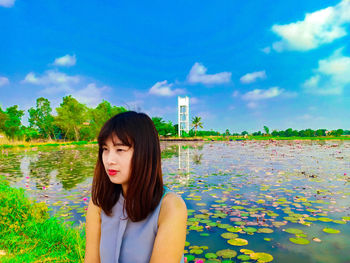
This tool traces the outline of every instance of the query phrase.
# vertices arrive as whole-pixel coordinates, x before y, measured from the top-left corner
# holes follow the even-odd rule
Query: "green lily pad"
[[[210,236],[210,234],[208,233],[201,233],[200,236]]]
[[[350,216],[345,216],[341,218],[344,220],[349,221],[350,221]]]
[[[305,245],[310,243],[310,241],[304,238],[296,237],[292,238],[289,238],[290,241],[296,244]]]
[[[233,238],[235,239],[231,239],[227,241],[230,244],[236,246],[243,246],[248,244],[248,241],[244,239],[238,238]]]
[[[232,227],[231,225],[227,224],[219,224],[217,225],[219,228],[226,229]]]
[[[193,248],[195,249],[191,249],[190,252],[192,254],[198,254],[196,255],[203,253],[203,250],[198,248]]]
[[[259,228],[257,232],[260,233],[273,233],[274,232],[273,229],[267,228],[260,228],[260,230]]]
[[[324,228],[323,231],[330,234],[336,234],[340,233],[340,230],[329,228]]]
[[[225,259],[232,258],[234,258],[237,254],[238,253],[234,250],[230,249],[223,249],[225,250],[220,250],[216,252],[216,255]]]
[[[240,255],[236,257],[238,258],[236,259],[239,259],[243,261],[249,260],[250,258],[250,256],[248,255]]]
[[[325,222],[329,222],[334,221],[332,219],[325,217],[321,217],[317,219],[320,221]]]
[[[346,221],[340,220],[333,220],[334,223],[341,224],[346,224]]]
[[[231,233],[230,232],[226,232],[226,233],[221,234],[221,238],[222,237],[226,239],[231,239],[236,238],[239,236],[237,234]]]
[[[186,256],[183,256],[187,258],[187,262],[191,261],[195,259],[195,256],[191,255],[184,255]]]
[[[273,256],[267,253],[259,252],[258,253],[254,253],[250,254],[250,256],[252,259],[259,260],[257,261],[263,263],[267,262],[271,262],[273,260]]]
[[[205,256],[205,258],[209,259],[213,259],[217,258],[217,255],[214,253],[206,253]]]
[[[248,233],[253,233],[257,231],[257,229],[253,227],[245,227],[247,228],[243,228],[243,232],[244,231]]]
[[[287,228],[289,229],[285,229],[285,232],[292,234],[301,234],[304,232],[302,230],[294,228]]]
[[[235,232],[233,233],[237,232],[241,232],[242,230],[242,228],[238,227],[232,227],[225,229],[230,232]]]

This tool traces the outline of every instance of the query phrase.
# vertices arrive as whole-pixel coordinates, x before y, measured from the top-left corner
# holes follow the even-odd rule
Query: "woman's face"
[[[133,147],[125,146],[121,141],[116,135],[113,135],[113,141],[112,136],[108,138],[103,146],[102,160],[107,174],[112,183],[122,185],[123,193],[126,194],[129,180],[131,172],[131,162],[134,150]]]

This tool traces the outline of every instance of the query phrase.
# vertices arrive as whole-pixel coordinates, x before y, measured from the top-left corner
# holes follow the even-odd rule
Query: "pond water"
[[[294,263],[332,262],[337,263],[350,263],[350,142],[334,141],[257,141],[235,142],[186,143],[177,144],[166,142],[161,142],[164,181],[168,187],[182,196],[186,203],[189,212],[187,241],[185,251],[189,263],[197,259],[204,259],[208,262],[270,262],[273,256],[273,262]],[[29,196],[44,202],[51,208],[50,213],[61,217],[75,225],[85,221],[85,214],[90,193],[93,171],[97,154],[97,145],[44,147],[21,150],[2,150],[0,157],[0,174],[6,176],[12,186],[24,188]]]

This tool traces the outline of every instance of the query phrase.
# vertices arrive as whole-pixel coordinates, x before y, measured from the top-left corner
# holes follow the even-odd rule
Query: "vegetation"
[[[197,136],[197,131],[198,127],[204,128],[203,127],[203,123],[201,121],[201,117],[197,117],[197,116],[193,118],[192,121],[192,126],[194,127],[195,131],[195,136]]]
[[[84,229],[84,224],[77,228],[69,227],[56,217],[49,218],[48,209],[45,203],[37,203],[28,199],[25,195],[23,189],[15,189],[10,187],[4,177],[0,177],[0,251],[1,249],[0,261],[4,263],[9,262],[83,262],[85,246]]]
[[[128,110],[123,107],[112,106],[108,101],[103,101],[95,108],[90,108],[76,100],[71,95],[63,97],[61,105],[56,108],[57,115],[53,115],[49,100],[45,98],[41,97],[37,99],[35,108],[33,107],[28,110],[29,116],[28,120],[29,127],[22,125],[21,120],[25,111],[18,109],[18,105],[9,107],[4,111],[0,106],[0,144],[24,144],[23,142],[61,140],[68,141],[95,141],[99,131],[104,123],[113,116],[120,113]],[[263,136],[271,138],[292,138],[296,137],[307,138],[321,137],[332,138],[346,135],[350,135],[350,131],[339,129],[332,131],[328,131],[324,129],[313,130],[309,129],[297,131],[291,128],[279,131],[276,130],[270,131],[269,127],[263,126],[263,132],[259,131],[250,134],[246,131],[239,133],[230,133],[229,128],[223,133],[213,130],[207,131],[198,129],[203,127],[202,117],[196,116],[192,120],[192,128],[188,133],[184,132],[180,137],[194,137],[221,136],[227,139],[231,136],[242,136],[252,139],[256,137]],[[161,137],[178,137],[178,125],[159,117],[151,117],[158,132]],[[10,142],[2,140],[3,133]],[[16,142],[21,141],[21,143]]]

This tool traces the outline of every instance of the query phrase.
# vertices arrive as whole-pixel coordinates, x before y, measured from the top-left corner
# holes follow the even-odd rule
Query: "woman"
[[[170,191],[163,184],[161,166],[161,154],[158,135],[152,121],[146,114],[129,111],[117,115],[108,120],[102,128],[98,137],[99,151],[92,186],[92,195],[88,208],[86,219],[86,246],[85,263],[96,262],[109,263],[113,262],[126,263],[175,263],[184,262],[183,253],[186,234],[187,208],[181,197]]]

